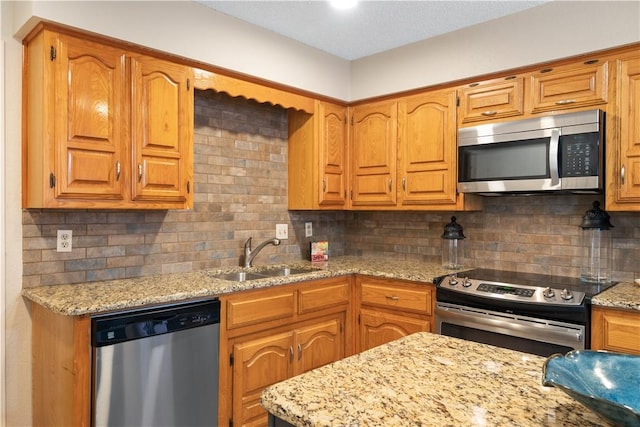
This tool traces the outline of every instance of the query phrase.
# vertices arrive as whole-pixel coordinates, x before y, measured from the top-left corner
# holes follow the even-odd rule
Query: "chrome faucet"
[[[251,267],[251,264],[256,255],[267,245],[271,244],[275,246],[279,246],[281,242],[276,238],[269,239],[259,244],[256,248],[252,250],[251,245],[252,238],[250,236],[244,245],[244,267]]]

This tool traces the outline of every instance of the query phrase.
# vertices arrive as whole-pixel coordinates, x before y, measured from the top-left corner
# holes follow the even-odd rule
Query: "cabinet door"
[[[369,349],[417,332],[426,331],[431,331],[430,321],[426,319],[403,316],[400,312],[392,313],[372,310],[364,308],[360,310],[359,320],[360,346],[359,351],[361,352]]]
[[[616,71],[617,77],[615,114],[608,114],[609,128],[613,130],[607,137],[608,181],[606,196],[607,210],[640,211],[640,57],[636,57],[617,61]]]
[[[346,117],[346,108],[341,106],[319,102],[316,112],[318,119],[318,158],[320,182],[318,186],[318,206],[344,207],[346,199],[346,142],[347,138]]]
[[[572,64],[568,66],[549,68],[533,73],[530,77],[531,94],[528,100],[528,111],[535,113],[547,111],[551,111],[606,104],[607,98],[608,63],[604,61],[592,60],[578,65]]]
[[[122,107],[126,104],[124,81],[125,56],[123,51],[60,34],[53,54],[55,106],[51,111],[55,125],[55,163],[54,167],[55,197],[67,199],[123,200],[124,178],[122,174],[123,162],[123,130],[126,124]]]
[[[393,101],[355,106],[352,111],[352,137],[351,141],[352,173],[352,198],[351,203],[353,207],[364,206],[396,206],[396,184],[394,180],[396,176],[397,150],[397,104]]]
[[[233,355],[234,359],[232,371],[233,392],[232,417],[235,425],[250,426],[267,425],[267,413],[260,405],[260,394],[264,388],[275,383],[291,377],[293,373],[293,331],[278,334],[237,343],[233,347]]]
[[[193,90],[190,86],[192,70],[188,67],[149,57],[138,56],[131,58],[132,80],[132,163],[132,199],[139,201],[179,202],[191,205],[192,195],[191,182],[193,110]]]
[[[296,344],[295,349],[297,362],[294,374],[295,375],[308,371],[344,358],[345,354],[345,338],[343,324],[343,314],[337,317],[315,324],[297,329],[295,332],[295,338]]]
[[[473,83],[460,89],[461,93],[459,117],[460,123],[463,124],[514,116],[522,115],[524,112],[524,77],[509,76],[505,78],[497,79],[481,83]]]
[[[431,204],[455,205],[457,199],[456,122],[456,95],[454,90],[445,90],[403,99],[398,103],[399,143],[398,151],[399,165],[398,179],[401,185],[399,193],[399,204],[403,206]]]

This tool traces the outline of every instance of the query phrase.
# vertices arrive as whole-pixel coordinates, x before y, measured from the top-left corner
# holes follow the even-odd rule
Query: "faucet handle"
[[[249,237],[246,241],[244,245],[245,250],[247,249],[251,250],[251,247],[252,237]]]

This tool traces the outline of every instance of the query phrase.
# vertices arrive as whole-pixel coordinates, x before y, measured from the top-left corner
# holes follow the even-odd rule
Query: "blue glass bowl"
[[[601,417],[617,425],[626,426],[640,426],[640,356],[629,355],[604,351],[586,350],[575,350],[564,355],[558,354],[550,356],[543,365],[543,385],[557,387],[582,404],[595,412]]]

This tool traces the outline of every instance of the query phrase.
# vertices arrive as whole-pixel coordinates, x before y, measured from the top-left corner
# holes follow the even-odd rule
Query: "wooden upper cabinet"
[[[365,206],[396,206],[396,184],[394,180],[396,176],[397,154],[397,103],[395,100],[354,106],[351,113],[352,122],[351,137],[350,143],[352,167],[351,171],[352,183],[352,194],[351,203],[352,207]]]
[[[23,137],[23,206],[29,208],[189,208],[193,202],[189,190],[192,168],[193,89],[186,87],[192,68],[138,55],[110,43],[47,29],[40,29],[25,40],[25,54],[23,107],[25,123]]]
[[[289,110],[288,119],[289,130],[288,153],[288,208],[292,210],[325,209],[342,209],[346,207],[347,166],[346,153],[347,146],[346,107],[316,100],[314,114],[309,114],[303,111]]]
[[[617,77],[612,85],[613,97],[615,101],[615,107],[609,110],[607,116],[607,169],[606,209],[614,211],[640,211],[640,54],[636,54],[616,61],[615,66]]]
[[[55,101],[53,110],[55,163],[53,173],[56,181],[55,198],[75,198],[80,197],[122,200],[123,196],[122,158],[123,152],[121,130],[123,126],[124,73],[125,57],[123,51],[60,35],[55,42],[55,58],[50,62],[53,69]]]
[[[135,172],[132,178],[133,200],[186,202],[191,198],[192,192],[190,180],[192,164],[192,146],[194,93],[190,86],[192,79],[191,69],[177,64],[153,58],[140,56],[131,58],[132,86],[132,168]]]
[[[398,205],[403,206],[433,204],[455,205],[457,201],[456,122],[456,92],[452,90],[443,90],[401,99],[398,105],[398,179],[401,187],[398,193]]]
[[[318,162],[321,184],[318,189],[319,206],[344,207],[346,200],[346,182],[347,178],[346,165],[346,144],[347,138],[346,111],[345,107],[326,103],[318,102],[316,113],[318,117],[318,128],[317,132],[319,145],[318,154]]]
[[[599,105],[607,103],[608,62],[594,59],[577,65],[573,64],[556,67],[550,67],[530,74],[530,95],[527,99],[527,110],[534,113]]]
[[[23,206],[28,207],[76,207],[79,199],[86,200],[80,205],[90,207],[104,200],[119,204],[126,196],[124,184],[126,176],[123,172],[125,149],[122,130],[126,124],[125,93],[125,52],[95,43],[43,30],[28,45],[25,55],[25,80],[23,97],[25,117],[23,149]]]
[[[524,77],[520,76],[511,76],[507,77],[495,79],[477,83],[472,83],[461,88],[459,115],[458,119],[460,124],[464,124],[515,116],[519,116],[524,114]]]

